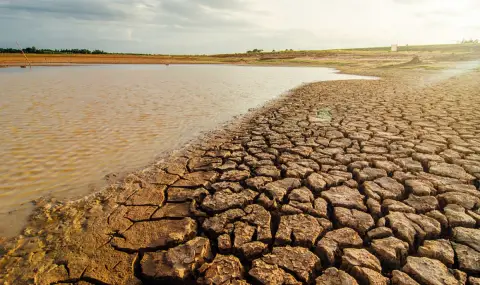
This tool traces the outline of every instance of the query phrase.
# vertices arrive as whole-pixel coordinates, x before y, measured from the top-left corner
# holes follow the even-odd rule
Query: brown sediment
[[[468,279],[474,285],[480,276],[480,111],[480,72],[474,71],[441,81],[432,80],[436,72],[391,69],[382,71],[360,70],[362,74],[382,76],[382,80],[321,82],[305,85],[253,112],[223,130],[217,131],[164,161],[133,174],[95,195],[73,203],[40,203],[23,235],[4,244],[0,266],[0,283],[11,284],[142,284],[304,284],[465,284]]]

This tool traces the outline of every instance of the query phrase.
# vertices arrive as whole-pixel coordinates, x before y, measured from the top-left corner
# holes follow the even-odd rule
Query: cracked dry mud
[[[423,79],[433,77],[435,73],[390,71],[381,75],[383,80],[323,82],[306,85],[254,112],[233,126],[217,132],[169,159],[125,178],[125,180],[94,196],[78,202],[66,204],[46,202],[40,203],[32,220],[22,236],[5,245],[1,262],[0,283],[5,284],[302,284],[480,284],[480,72],[472,72],[431,85],[422,85]],[[318,119],[317,111],[328,107],[332,116],[332,121]]]

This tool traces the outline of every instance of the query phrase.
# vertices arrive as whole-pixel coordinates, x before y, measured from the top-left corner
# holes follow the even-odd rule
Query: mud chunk
[[[417,153],[413,153],[412,156],[413,159],[418,161],[421,162],[423,167],[426,168],[429,166],[440,163],[444,163],[446,161],[440,156],[435,154]]]
[[[287,194],[287,192],[293,189],[297,188],[301,186],[300,180],[295,178],[284,178],[286,179],[279,180],[266,184],[262,189],[269,194],[278,201],[282,201],[283,197]]]
[[[298,146],[293,148],[292,148],[288,150],[290,152],[301,155],[301,156],[308,157],[313,151],[314,150],[310,147],[306,146]]]
[[[281,216],[279,227],[277,232],[275,236],[275,245],[282,245],[291,244],[293,238],[293,245],[297,246],[301,246],[309,248],[313,246],[318,236],[323,233],[325,229],[321,226],[315,218],[309,215],[303,214],[296,215]]]
[[[279,178],[280,176],[280,170],[276,168],[276,167],[272,165],[273,166],[262,166],[255,169],[255,171],[256,175],[261,176],[263,176],[275,178]]]
[[[395,200],[389,199],[387,199],[383,201],[382,206],[383,209],[386,209],[387,212],[398,212],[411,213],[415,213],[415,209],[401,202]]]
[[[340,147],[332,148],[328,147],[326,148],[317,148],[316,151],[322,154],[324,154],[331,157],[337,154],[343,154],[344,152],[343,148],[338,148]]]
[[[454,264],[454,252],[450,243],[448,240],[440,239],[438,240],[428,240],[424,241],[423,245],[419,247],[418,251],[418,255],[422,257],[426,257],[434,259],[438,259],[446,265],[450,267]]]
[[[167,203],[163,206],[158,209],[152,216],[153,219],[164,218],[174,218],[187,217],[191,216],[190,210],[191,204],[191,202],[185,202],[183,203]]]
[[[404,187],[393,179],[388,177],[384,177],[373,181],[368,181],[363,184],[366,195],[371,198],[375,199],[379,201],[386,199],[400,199],[404,194]]]
[[[350,274],[360,281],[360,284],[367,284],[384,285],[388,285],[389,283],[389,279],[378,272],[369,268],[357,266],[351,270]]]
[[[368,208],[369,213],[371,214],[374,219],[378,219],[383,215],[381,206],[379,202],[379,201],[376,200],[372,198],[368,198],[366,204]]]
[[[355,179],[360,183],[364,182],[365,181],[370,181],[374,180],[378,178],[385,177],[387,176],[387,172],[383,169],[366,167],[367,168],[359,169],[355,169],[354,172]]]
[[[147,252],[142,259],[141,262],[142,273],[152,278],[172,278],[181,280],[185,280],[193,275],[195,270],[208,260],[212,258],[212,254],[209,240],[202,237],[198,237],[183,244],[165,251],[153,252]]]
[[[397,182],[396,180],[389,177],[380,177],[382,178],[375,179],[374,182],[386,190],[396,196],[392,197],[395,198],[399,198],[403,195],[404,191],[405,190],[403,185]]]
[[[436,220],[441,224],[442,228],[446,229],[448,226],[448,221],[445,215],[439,211],[438,210],[434,210],[434,211],[427,212],[425,215],[432,218]]]
[[[181,220],[165,220],[141,222],[136,223],[121,235],[123,237],[114,237],[112,241],[112,246],[119,248],[130,250],[157,249],[162,249],[163,247],[170,246],[181,243],[192,238],[196,235],[197,225],[193,219],[189,218],[185,218]]]
[[[313,215],[325,218],[328,218],[328,203],[322,198],[316,198],[314,202],[314,212],[310,213]]]
[[[422,153],[430,154],[434,154],[439,152],[443,149],[442,148],[435,144],[428,143],[422,142],[424,143],[419,144],[414,147],[415,150]]]
[[[327,187],[330,187],[342,185],[344,183],[350,179],[344,175],[338,175],[332,174],[322,173],[320,174],[323,178],[323,179],[326,183]],[[331,171],[334,173],[333,171],[329,169],[329,171]],[[321,171],[325,171],[327,170],[323,170]]]
[[[424,180],[415,180],[409,179],[405,181],[405,183],[406,189],[414,195],[420,196],[424,196],[435,195],[436,191],[432,183],[429,182]]]
[[[231,160],[227,160],[226,162],[221,165],[215,168],[218,170],[222,171],[226,171],[233,170],[237,168],[237,163],[235,161]]]
[[[295,275],[295,277],[301,281],[309,283],[316,277],[315,272],[319,270],[321,266],[320,260],[317,256],[307,249],[302,247],[293,247],[287,246],[285,247],[274,247],[272,253],[266,255],[262,257],[262,261],[268,264],[275,265],[289,272],[293,272]]]
[[[321,193],[321,197],[325,199],[329,202],[336,207],[343,207],[351,209],[357,209],[362,211],[366,211],[367,209],[363,202],[364,197],[357,189],[353,189],[345,186],[340,186],[338,187],[334,187],[328,190]]]
[[[249,275],[255,279],[261,284],[281,285],[284,284],[284,276],[285,272],[276,265],[271,265],[266,263],[261,260],[254,260],[252,264],[252,268],[249,272]]]
[[[213,170],[219,166],[222,165],[222,159],[218,157],[195,157],[190,159],[188,163],[188,167],[192,172],[201,171],[208,171]]]
[[[386,227],[378,227],[371,230],[367,233],[367,237],[371,240],[375,239],[379,239],[389,237],[393,235],[393,233],[391,229]]]
[[[355,161],[349,164],[348,166],[348,170],[352,172],[354,172],[355,169],[359,169],[360,171],[362,169],[370,166],[370,163],[368,161],[364,161],[360,160],[362,161]]]
[[[326,183],[324,179],[323,180],[323,176],[317,173],[313,173],[309,175],[307,179],[307,184],[315,193],[319,193],[324,190],[325,190],[326,186]]]
[[[391,284],[394,285],[421,285],[413,279],[407,274],[398,270],[393,270],[392,273]]]
[[[383,264],[390,268],[398,268],[403,265],[405,261],[408,254],[409,247],[408,243],[405,242],[394,237],[388,237],[386,238],[373,240],[371,246],[374,254],[381,260]]]
[[[477,198],[480,198],[480,191],[478,191],[474,185],[460,184],[450,184],[446,185],[440,185],[438,193],[442,193],[455,192],[461,193],[474,196]]]
[[[238,250],[239,250],[241,246],[248,242],[252,241],[255,231],[255,227],[243,222],[238,221],[234,223],[234,242],[233,247]]]
[[[362,235],[364,235],[368,230],[374,226],[374,221],[372,217],[367,213],[354,209],[350,209],[339,207],[334,207],[334,216],[336,220],[341,226],[345,227],[349,227],[354,229]]]
[[[385,170],[388,173],[393,173],[398,170],[401,170],[401,168],[393,162],[385,160],[376,160],[373,162],[373,166],[376,168]]]
[[[466,213],[464,208],[458,205],[454,204],[449,204],[444,208],[444,212],[450,226],[451,227],[469,227],[473,228],[476,224],[476,220],[474,219]]]
[[[231,283],[236,280],[242,280],[244,275],[244,269],[240,261],[237,257],[230,255],[225,255],[217,254],[215,258],[212,263],[205,263],[199,268],[199,272],[203,275],[199,283],[210,284],[214,285],[227,284]]]
[[[128,210],[124,217],[134,222],[143,221],[148,220],[151,216],[157,209],[157,207],[151,206],[132,206],[127,208],[129,209]]]
[[[437,196],[437,200],[438,199],[441,205],[454,204],[458,205],[466,209],[472,209],[478,207],[480,204],[480,199],[474,196],[465,193],[457,192],[448,192],[438,195]]]
[[[422,180],[426,180],[432,183],[435,187],[440,188],[443,186],[449,185],[460,184],[464,183],[464,182],[458,179],[431,174],[431,173],[420,172],[419,174],[418,172],[417,178]]]
[[[386,216],[386,220],[389,222],[389,226],[395,234],[395,236],[409,243],[412,248],[415,240],[422,241],[425,239],[437,238],[441,231],[441,227],[439,222],[434,219],[429,217],[425,215],[420,215],[408,213],[392,212]]]
[[[248,189],[242,191],[238,193],[234,193],[228,189],[227,190],[215,192],[213,195],[208,195],[203,201],[201,205],[202,208],[208,211],[217,212],[223,211],[229,209],[242,207],[249,203],[252,203],[258,193]]]
[[[297,178],[304,178],[313,173],[313,169],[310,168],[294,162],[287,162],[286,175],[286,177]]]
[[[202,201],[204,197],[205,197],[210,194],[209,193],[206,189],[202,188],[193,189],[185,188],[181,188],[171,187],[167,189],[168,198],[168,202],[183,202],[193,200],[200,202]]]
[[[245,181],[246,185],[256,190],[262,189],[261,188],[261,187],[268,183],[272,182],[272,178],[271,177],[259,176],[254,176],[256,177],[249,178]]]
[[[198,172],[194,172],[185,174],[182,178],[174,183],[173,186],[178,187],[194,188],[208,185],[209,183],[213,181],[218,177],[218,173],[214,171],[200,171]]]
[[[350,272],[353,268],[358,266],[368,268],[378,272],[381,272],[382,269],[379,260],[365,249],[347,248],[343,250],[342,263],[342,268]]]
[[[363,241],[356,231],[350,228],[343,228],[326,233],[324,237],[317,243],[316,252],[319,256],[321,256],[332,266],[341,255],[341,250],[347,247],[360,247],[363,243]]]
[[[399,183],[403,183],[408,180],[414,180],[417,178],[416,175],[409,172],[408,173],[400,171],[395,171],[393,174],[392,178],[399,182]]]
[[[411,194],[407,199],[403,201],[406,204],[414,208],[417,213],[421,213],[421,214],[432,211],[438,209],[439,205],[437,200],[435,197],[431,196],[418,196]]]
[[[156,175],[155,173],[154,179],[152,182],[152,183],[164,185],[170,185],[172,184],[179,179],[179,176],[177,175],[168,173],[160,170]]]
[[[220,178],[220,180],[225,181],[241,181],[246,179],[250,177],[250,171],[248,170],[229,170],[231,171],[224,172]]]
[[[176,175],[181,176],[185,173],[186,170],[187,158],[180,158],[170,163],[169,163],[165,170],[166,170],[167,173]]]
[[[141,188],[132,195],[125,201],[125,205],[144,206],[156,206],[160,205],[164,202],[165,198],[165,193],[166,185],[158,185],[154,186],[147,183],[143,183]]]
[[[225,254],[229,253],[230,252],[232,248],[232,244],[230,235],[228,234],[221,234],[217,239],[217,245],[220,252],[220,253]]]
[[[340,138],[336,139],[332,139],[329,144],[329,147],[334,147],[347,148],[351,146],[352,142],[352,140],[347,138]]]
[[[202,226],[205,230],[213,234],[218,235],[225,233],[229,233],[228,228],[227,230],[227,225],[235,220],[240,218],[245,215],[244,211],[240,209],[232,209],[216,215],[210,218],[205,219]]]
[[[480,278],[477,278],[472,276],[468,278],[469,285],[480,285]]]
[[[245,243],[240,246],[240,251],[241,253],[246,259],[251,260],[255,258],[259,257],[268,250],[268,245],[262,242],[258,241],[255,241],[251,242]]]
[[[260,205],[266,208],[266,209],[273,210],[278,208],[280,204],[272,197],[272,198],[266,195],[268,194],[264,193],[261,193],[258,197],[256,202]]]
[[[421,172],[423,171],[423,167],[421,163],[412,159],[413,158],[407,157],[409,158],[400,158],[394,159],[394,162],[405,170],[409,172]]]
[[[363,153],[374,154],[383,154],[388,153],[388,149],[387,149],[383,147],[371,146],[367,145],[361,148],[363,149],[361,150]]]
[[[252,267],[250,271],[249,270],[249,275],[253,277],[257,281],[261,284],[270,285],[296,284],[288,282],[296,281],[294,277],[287,273],[276,264],[269,264],[260,259],[257,259],[252,262]]]
[[[257,240],[267,243],[271,242],[272,236],[270,227],[271,221],[271,217],[270,213],[261,206],[256,204],[246,206],[245,211],[246,215],[241,218],[241,220],[257,226],[256,230],[257,234]]]
[[[475,177],[469,174],[460,166],[454,164],[440,163],[430,167],[429,172],[437,175],[449,177],[457,179],[464,181],[471,181],[475,179]]]
[[[480,229],[474,229],[459,227],[453,229],[453,241],[466,245],[480,252]]]
[[[312,193],[308,188],[304,187],[300,188],[298,188],[291,191],[288,197],[289,197],[290,201],[297,201],[303,203],[312,203],[314,199],[314,197]]]
[[[437,260],[424,257],[418,257],[408,256],[406,265],[401,270],[413,277],[416,281],[422,284],[430,285],[445,284],[451,285],[455,285],[459,283],[453,274],[449,272],[448,268],[441,262]]]
[[[344,271],[338,269],[334,267],[330,267],[324,271],[322,275],[315,280],[315,284],[318,285],[358,285],[357,281],[354,278]]]
[[[227,189],[231,191],[236,193],[240,192],[245,189],[237,182],[231,182],[221,181],[223,182],[218,182],[211,185],[212,188],[216,191],[220,191],[227,190]]]

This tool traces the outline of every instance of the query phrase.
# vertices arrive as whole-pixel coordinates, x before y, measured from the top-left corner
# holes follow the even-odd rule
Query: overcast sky
[[[461,39],[480,38],[480,0],[287,0],[95,0],[0,0],[0,47],[15,47],[16,39],[24,46],[34,45],[38,48],[77,48],[100,49],[113,52],[167,53],[174,54],[184,53],[197,54],[240,52],[255,48],[267,50],[278,49],[321,49],[378,46],[386,46],[393,44],[455,43]]]

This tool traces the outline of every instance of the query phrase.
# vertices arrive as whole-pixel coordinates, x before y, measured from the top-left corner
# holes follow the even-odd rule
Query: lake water
[[[45,195],[52,195],[59,198],[76,198],[87,194],[92,185],[99,185],[106,174],[130,170],[146,165],[163,152],[177,148],[203,131],[208,131],[238,115],[246,113],[249,108],[256,107],[305,82],[328,80],[360,79],[365,77],[337,74],[334,69],[305,67],[257,67],[213,65],[105,65],[101,66],[36,67],[32,69],[8,68],[0,70],[0,158],[0,220],[5,221],[11,216],[10,223],[0,223],[0,235],[14,234],[25,217],[31,201]]]

